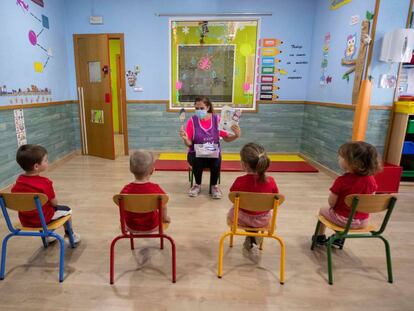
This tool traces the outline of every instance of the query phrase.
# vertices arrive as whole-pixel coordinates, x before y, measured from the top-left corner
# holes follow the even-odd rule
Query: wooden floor
[[[123,156],[114,161],[78,156],[46,173],[53,180],[59,201],[72,207],[74,228],[83,238],[77,249],[66,248],[65,281],[58,284],[58,244],[43,250],[41,239],[27,238],[13,238],[9,243],[5,281],[0,281],[0,310],[247,310],[414,310],[414,185],[402,185],[397,206],[386,233],[391,243],[395,284],[387,283],[385,252],[381,241],[365,240],[348,241],[343,251],[334,251],[334,286],[327,285],[326,251],[322,248],[310,252],[310,238],[315,226],[315,214],[320,207],[326,205],[328,189],[333,179],[322,173],[271,173],[288,200],[281,208],[278,223],[278,231],[287,244],[286,281],[284,286],[279,285],[279,248],[275,242],[265,242],[265,249],[259,258],[246,258],[242,252],[242,238],[235,239],[236,245],[232,250],[226,246],[223,279],[217,279],[216,274],[219,236],[226,230],[225,216],[230,205],[227,199],[211,201],[204,186],[201,197],[187,198],[188,181],[186,172],[156,172],[152,180],[158,183],[170,194],[169,213],[172,219],[169,234],[175,239],[177,246],[177,284],[171,284],[170,253],[169,245],[161,252],[155,240],[136,243],[136,251],[130,251],[128,240],[119,242],[116,255],[116,274],[115,285],[109,286],[109,244],[120,231],[118,211],[110,198],[132,179],[128,170],[128,158]],[[222,173],[221,187],[226,197],[232,182],[239,173]],[[6,234],[5,224],[0,222],[0,237]]]

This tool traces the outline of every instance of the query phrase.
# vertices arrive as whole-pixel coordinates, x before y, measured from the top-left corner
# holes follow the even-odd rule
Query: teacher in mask
[[[211,101],[206,97],[197,97],[194,104],[195,114],[188,121],[185,129],[180,128],[180,136],[187,147],[189,147],[187,158],[188,163],[191,165],[193,174],[195,178],[195,185],[189,189],[188,194],[191,198],[199,195],[201,191],[202,176],[204,168],[210,168],[210,174],[211,196],[214,199],[221,199],[222,193],[217,184],[219,176],[221,164],[221,158],[220,137],[227,142],[233,141],[240,137],[241,132],[238,125],[233,125],[231,128],[235,135],[231,135],[218,129],[220,121],[220,116],[215,114],[213,108]]]

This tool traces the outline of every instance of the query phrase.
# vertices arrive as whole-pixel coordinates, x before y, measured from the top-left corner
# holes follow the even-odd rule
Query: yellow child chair
[[[384,194],[352,194],[345,197],[345,203],[351,210],[346,226],[343,228],[331,222],[321,215],[318,215],[318,221],[312,241],[311,250],[313,250],[316,244],[316,237],[322,224],[336,232],[334,235],[330,237],[327,243],[328,277],[328,281],[331,286],[333,284],[332,261],[332,245],[337,239],[360,238],[379,238],[384,242],[386,253],[388,276],[388,282],[393,283],[391,255],[389,243],[382,235],[386,227],[397,200],[395,196]],[[370,223],[366,228],[358,229],[350,229],[351,223],[356,211],[370,214],[374,213],[378,213],[386,211],[386,213],[379,229]]]
[[[172,282],[176,283],[176,249],[174,240],[163,232],[168,228],[168,223],[162,223],[163,216],[162,215],[163,208],[170,198],[165,194],[118,194],[113,197],[114,203],[119,207],[121,227],[122,234],[114,238],[110,247],[110,284],[114,284],[114,269],[115,247],[117,241],[121,239],[129,239],[131,248],[134,249],[134,239],[141,238],[153,238],[160,239],[160,248],[164,249],[164,239],[168,239],[172,247]],[[146,213],[155,211],[158,210],[158,227],[156,231],[152,233],[143,232],[143,233],[132,232],[128,230],[125,220],[125,211],[136,213]]]
[[[7,248],[7,244],[9,239],[14,236],[30,236],[41,237],[45,248],[48,246],[47,237],[54,237],[59,241],[60,247],[59,282],[62,282],[64,278],[64,239],[58,234],[53,231],[63,226],[64,226],[69,235],[70,244],[72,248],[76,247],[73,237],[73,233],[71,225],[71,215],[65,216],[46,224],[42,208],[42,206],[49,200],[45,194],[37,193],[0,193],[0,205],[8,228],[10,232],[3,240],[2,245],[0,276],[0,280],[4,280]],[[33,227],[23,227],[19,224],[12,225],[7,209],[23,212],[37,210],[42,226],[37,228]]]
[[[224,251],[224,241],[227,236],[230,236],[230,247],[233,247],[233,236],[243,236],[260,237],[274,239],[278,241],[281,247],[280,264],[280,284],[284,285],[285,253],[285,245],[283,240],[277,235],[275,233],[277,214],[279,206],[284,202],[285,198],[282,194],[265,193],[233,192],[228,194],[230,200],[234,205],[234,215],[232,223],[228,223],[231,230],[223,234],[220,239],[217,277],[222,278],[223,255]],[[242,227],[238,225],[238,214],[240,208],[250,211],[256,212],[273,211],[272,217],[269,227],[265,228],[258,228]],[[259,247],[262,251],[264,239],[263,239]]]

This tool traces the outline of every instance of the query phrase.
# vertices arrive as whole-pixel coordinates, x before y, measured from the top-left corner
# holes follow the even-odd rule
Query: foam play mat
[[[318,170],[301,157],[293,154],[268,154],[271,161],[268,172],[318,172]],[[165,171],[187,171],[189,167],[187,160],[187,153],[161,153],[155,164],[155,169]],[[240,158],[239,154],[226,153],[222,155],[221,170],[222,172],[227,171],[241,171],[240,164]]]

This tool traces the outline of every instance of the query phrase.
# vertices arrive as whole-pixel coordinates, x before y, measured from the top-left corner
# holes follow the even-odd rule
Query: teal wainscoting
[[[304,119],[304,104],[261,104],[258,113],[246,113],[242,115],[240,125],[242,132],[242,136],[240,139],[228,144],[223,141],[223,150],[226,152],[239,152],[240,148],[246,143],[251,142],[258,142],[264,145],[268,152],[299,152],[301,147],[303,119]],[[128,124],[129,146],[130,150],[139,149],[158,150],[185,151],[186,149],[178,135],[180,125],[178,117],[178,113],[170,112],[166,112],[166,104],[134,104],[130,103],[128,106]],[[187,119],[193,114],[187,113]]]
[[[351,140],[353,123],[354,111],[350,109],[312,105],[305,105],[305,110],[303,126],[303,134],[302,139],[301,152],[305,155],[325,166],[335,171],[340,171],[337,161],[337,151],[340,145],[347,141]]]
[[[33,144],[39,144],[43,146],[48,150],[49,156],[49,160],[51,163],[62,158],[71,152],[80,149],[80,143],[78,105],[74,104],[61,104],[44,107],[29,108],[24,109],[24,113],[27,138],[27,142]],[[0,188],[8,185],[14,181],[16,177],[20,172],[20,168],[15,161],[15,156],[17,148],[17,143],[14,120],[13,110],[2,110],[0,113],[0,140],[1,144],[0,153]]]

